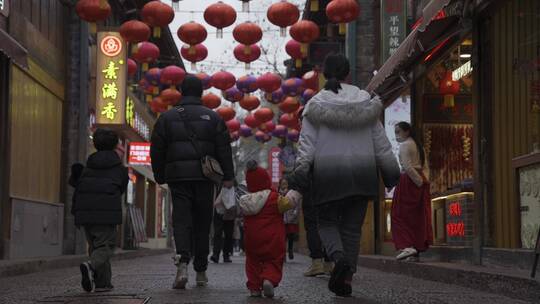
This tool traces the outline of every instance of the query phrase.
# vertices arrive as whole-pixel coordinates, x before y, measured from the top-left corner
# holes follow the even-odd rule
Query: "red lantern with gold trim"
[[[95,34],[96,30],[96,24],[97,22],[106,20],[111,14],[111,8],[109,4],[106,0],[79,0],[75,6],[76,12],[81,19],[89,23],[90,23],[90,32]]]
[[[444,95],[444,106],[448,108],[455,106],[455,100],[454,96],[460,94],[460,84],[459,80],[454,82],[452,75],[452,71],[447,71],[444,77],[439,82],[439,93]]]
[[[282,125],[289,127],[291,127],[295,125],[297,120],[295,116],[293,114],[289,114],[285,113],[286,114],[282,114],[279,120],[279,123]]]
[[[302,77],[303,83],[305,88],[313,90],[316,92],[320,91],[319,90],[320,84],[320,77],[322,76],[317,70],[313,70],[305,73]]]
[[[343,35],[346,33],[346,23],[348,23],[356,20],[360,13],[360,7],[356,0],[333,0],[326,6],[326,14],[329,21],[335,24],[339,24],[339,33]]]
[[[318,39],[320,34],[320,30],[318,26],[315,22],[307,20],[302,20],[290,27],[289,33],[293,39],[301,43],[301,50],[302,54],[307,54],[308,44]]]
[[[236,79],[234,75],[232,73],[224,71],[219,71],[212,76],[212,81],[211,79],[212,86],[218,89],[222,90],[226,90],[232,87],[236,84]]]
[[[186,75],[186,73],[183,69],[179,67],[174,65],[170,65],[161,70],[160,81],[161,83],[165,85],[169,85],[173,87],[181,84],[184,79]]]
[[[262,122],[258,121],[256,117],[252,114],[248,114],[244,119],[244,124],[248,126],[253,129],[258,127],[261,123]]]
[[[284,100],[279,106],[279,108],[282,112],[290,114],[291,113],[295,113],[293,112],[297,111],[300,106],[300,104],[296,98],[292,97],[288,97],[284,99]]]
[[[301,68],[303,59],[307,58],[307,52],[306,54],[302,53],[301,47],[301,43],[295,40],[291,40],[289,41],[288,41],[285,47],[286,51],[289,56],[295,60],[295,65],[297,68]]]
[[[270,94],[275,91],[281,88],[281,86],[282,80],[280,76],[276,74],[268,72],[264,74],[257,78],[257,86],[263,91],[268,94]]]
[[[161,97],[162,101],[166,103],[171,106],[173,106],[177,105],[180,101],[182,97],[181,93],[177,90],[173,88],[169,88],[162,91],[159,97]]]
[[[240,43],[245,45],[244,50],[245,55],[249,55],[251,51],[250,45],[252,45],[258,42],[262,39],[263,34],[261,28],[256,24],[248,21],[240,24],[235,27],[233,31],[233,36],[236,41]]]
[[[248,111],[251,111],[256,109],[260,106],[260,102],[259,98],[253,95],[246,95],[239,103],[242,108]]]
[[[131,21],[124,22],[121,26],[119,31],[123,39],[129,43],[135,45],[140,42],[147,41],[150,37],[151,34],[149,26],[145,23],[137,20],[129,20]],[[136,49],[133,49],[133,53],[137,51]]]
[[[141,17],[143,21],[153,28],[153,37],[161,37],[161,28],[167,27],[174,19],[175,14],[173,8],[170,6],[157,0],[148,2],[144,5],[141,11]]]
[[[230,132],[235,132],[239,130],[240,130],[241,125],[239,121],[236,119],[233,119],[226,121],[226,125]]]
[[[223,38],[223,28],[230,26],[236,21],[237,16],[236,12],[233,7],[220,1],[207,7],[204,13],[204,19],[208,24],[217,28],[217,38]]]
[[[265,123],[272,120],[274,116],[274,112],[269,108],[261,108],[256,111],[255,111],[254,115],[257,119],[259,121],[263,123]]]
[[[192,21],[188,23],[186,23],[179,27],[177,31],[177,35],[181,41],[189,45],[190,46],[189,50],[189,54],[195,54],[196,51],[195,46],[202,43],[207,37],[207,32],[204,26],[196,22]]]
[[[237,60],[245,63],[245,69],[248,70],[250,69],[250,63],[255,61],[259,58],[261,54],[261,50],[258,45],[254,45],[246,46],[242,44],[239,44],[234,48],[233,53],[235,57]],[[250,50],[248,54],[246,54],[245,49],[247,48],[251,49]]]
[[[143,71],[148,70],[149,63],[156,61],[160,54],[159,48],[154,44],[150,42],[145,41],[138,44],[136,53],[134,53],[132,57],[139,63],[141,63]]]
[[[201,100],[203,105],[211,109],[215,109],[219,107],[221,104],[221,98],[218,96],[212,93],[205,94],[207,95],[202,96]]]
[[[183,58],[191,62],[191,68],[192,70],[196,70],[196,63],[202,61],[207,58],[208,54],[208,51],[206,47],[202,44],[198,44],[194,46],[185,45],[183,46],[182,47],[180,51]],[[191,51],[193,49],[195,50],[192,54]]]
[[[128,70],[128,76],[134,76],[137,71],[137,63],[133,60],[134,59],[128,58],[127,62]]]
[[[162,113],[168,110],[168,105],[167,103],[163,101],[161,97],[155,97],[150,104],[151,110],[155,113]]]
[[[218,108],[216,111],[224,121],[228,121],[234,118],[236,114],[235,110],[233,108],[229,107],[220,107],[222,108]],[[239,125],[238,126],[239,128]]]
[[[281,37],[286,37],[286,28],[293,25],[299,20],[300,14],[299,10],[297,6],[284,0],[280,1],[280,2],[272,4],[269,8],[267,12],[267,18],[271,23],[280,27],[280,31]]]

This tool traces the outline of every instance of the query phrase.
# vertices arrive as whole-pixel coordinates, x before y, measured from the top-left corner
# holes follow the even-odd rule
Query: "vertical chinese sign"
[[[272,182],[273,186],[277,188],[280,178],[281,180],[283,170],[283,166],[281,163],[279,158],[281,150],[279,147],[274,147],[270,149],[269,154],[269,163],[268,161],[269,166],[268,170],[271,177]]]
[[[383,63],[391,56],[395,53],[400,45],[406,37],[406,23],[407,19],[406,4],[406,0],[381,0],[381,33],[382,49],[381,59]]]
[[[98,47],[97,55],[96,104],[96,120],[97,124],[125,124],[126,79],[127,77],[126,51],[124,43],[119,33],[115,32],[99,32],[97,45]]]

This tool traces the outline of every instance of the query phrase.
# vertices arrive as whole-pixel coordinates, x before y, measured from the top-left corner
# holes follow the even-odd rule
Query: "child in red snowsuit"
[[[253,297],[261,297],[261,288],[264,292],[264,296],[270,298],[274,296],[274,288],[278,286],[282,278],[282,270],[285,258],[285,226],[283,220],[283,205],[278,193],[272,189],[271,181],[267,171],[259,167],[248,169],[246,176],[247,186],[250,194],[243,196],[240,201],[240,207],[244,215],[244,244],[246,256],[246,263],[247,287]],[[280,199],[280,207],[277,206]]]

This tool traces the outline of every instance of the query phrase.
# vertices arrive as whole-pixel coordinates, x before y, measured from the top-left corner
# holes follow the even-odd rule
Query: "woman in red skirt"
[[[401,178],[395,190],[393,199],[391,224],[393,241],[397,250],[400,251],[396,258],[399,260],[407,259],[410,261],[418,261],[418,256],[419,252],[426,251],[432,243],[433,237],[431,222],[431,210],[430,187],[427,177],[427,169],[424,150],[414,135],[414,131],[409,123],[405,122],[400,122],[395,127],[396,139],[400,142],[399,153],[399,158],[402,170]]]
[[[294,208],[284,213],[284,220],[288,245],[288,254],[289,260],[294,260],[294,242],[298,237],[299,229],[298,220],[300,207],[298,203]],[[279,194],[282,196],[286,196],[289,190],[288,181],[284,178],[279,181]]]

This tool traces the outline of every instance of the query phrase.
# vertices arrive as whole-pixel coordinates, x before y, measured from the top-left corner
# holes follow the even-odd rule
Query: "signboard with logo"
[[[406,37],[406,28],[407,14],[406,12],[407,0],[381,0],[381,32],[382,50],[381,59],[383,63],[391,56],[395,53],[400,45]]]
[[[274,147],[270,149],[269,154],[269,164],[268,168],[272,183],[274,187],[277,187],[282,176],[283,168],[283,166],[280,161],[280,155],[281,149],[278,147]]]
[[[130,127],[141,137],[146,141],[150,141],[151,134],[151,130],[149,124],[151,124],[152,120],[139,105],[138,100],[135,96],[128,92],[128,96],[126,100],[126,105],[125,107],[126,111],[125,115],[126,119],[126,124]]]
[[[151,165],[150,150],[150,143],[146,142],[131,142],[129,145],[129,154],[128,163],[131,165]]]
[[[126,83],[127,77],[126,48],[123,40],[118,32],[99,32],[97,35],[97,62],[96,85],[96,122],[99,124],[125,124]]]

